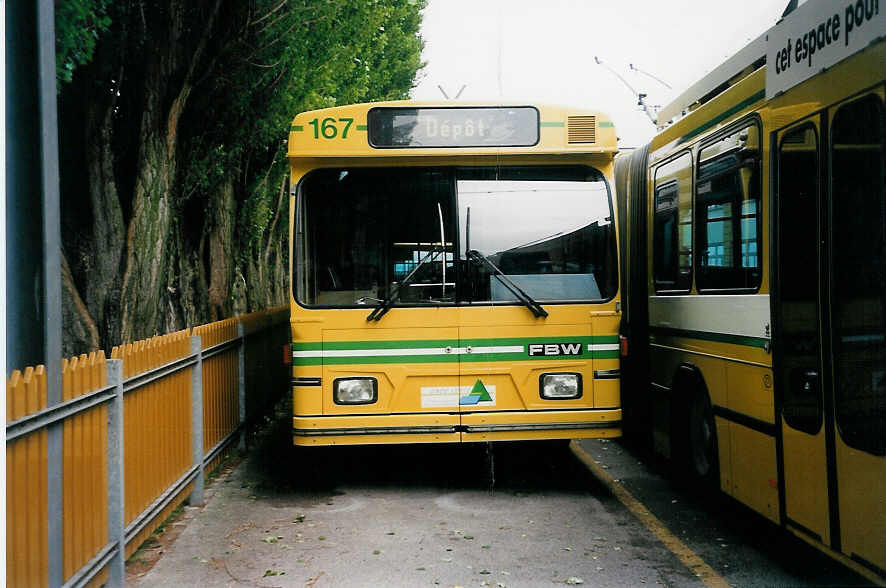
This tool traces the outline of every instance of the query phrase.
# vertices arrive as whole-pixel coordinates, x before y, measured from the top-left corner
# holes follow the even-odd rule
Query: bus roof
[[[611,118],[599,111],[562,106],[509,103],[438,101],[391,101],[341,106],[301,113],[296,116],[290,128],[288,154],[289,158],[343,157],[446,156],[513,154],[596,153],[614,155],[617,151],[615,128]]]
[[[658,112],[656,124],[660,130],[684,116],[691,110],[723,92],[734,84],[765,64],[765,60],[768,34],[764,33],[690,87]]]
[[[859,0],[838,5],[832,0],[801,0],[791,2],[779,21],[659,111],[657,121],[658,130],[662,130],[678,121],[695,109],[722,94],[761,68],[765,68],[765,98],[769,100],[782,94],[853,55],[869,49],[872,44],[883,41],[882,31],[886,29],[886,11],[880,11],[876,0]]]

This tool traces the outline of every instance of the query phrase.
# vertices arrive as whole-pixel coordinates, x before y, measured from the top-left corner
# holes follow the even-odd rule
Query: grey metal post
[[[246,342],[245,329],[242,323],[237,322],[237,335],[240,341],[238,352],[238,393],[239,421],[240,435],[238,448],[240,452],[245,452],[246,448],[246,437],[247,433],[244,426],[246,418],[246,375],[245,371],[246,361]]]
[[[192,392],[191,396],[192,412],[192,438],[193,464],[198,467],[198,474],[193,483],[193,489],[188,500],[189,504],[193,506],[204,505],[204,473],[203,422],[202,363],[202,347],[201,336],[191,336],[191,353],[197,355],[197,360],[192,369]]]
[[[46,368],[48,405],[52,406],[62,401],[62,377],[61,370],[62,350],[61,329],[62,319],[61,284],[61,250],[57,110],[55,57],[54,0],[41,0],[37,6],[39,87],[41,152],[41,168],[44,248],[43,252],[44,364]],[[49,504],[48,512],[49,586],[62,585],[63,578],[63,422],[58,422],[48,428],[48,482]]]
[[[125,551],[126,547],[125,532],[126,526],[125,511],[124,427],[123,396],[123,360],[112,359],[107,361],[107,384],[116,386],[116,397],[108,405],[108,532],[109,542],[116,544],[116,552],[109,564],[109,586],[123,587],[125,582]]]

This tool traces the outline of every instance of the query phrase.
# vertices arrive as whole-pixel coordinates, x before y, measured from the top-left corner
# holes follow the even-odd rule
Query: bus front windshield
[[[311,172],[300,182],[296,223],[294,287],[297,301],[306,306],[351,307],[382,304],[406,306],[509,303],[518,301],[511,283],[539,303],[598,302],[612,298],[617,288],[617,264],[612,206],[608,184],[598,170],[583,166],[428,168],[419,167],[322,169]]]

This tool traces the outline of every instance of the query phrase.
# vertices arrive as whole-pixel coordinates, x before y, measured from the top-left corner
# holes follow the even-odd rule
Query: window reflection
[[[613,259],[606,256],[607,242],[613,231],[608,192],[604,183],[579,181],[461,180],[457,184],[459,211],[463,241],[486,257],[532,297],[541,300],[584,300],[608,297],[603,295],[598,279]],[[484,274],[475,282],[474,301],[514,300],[512,294],[492,275]]]
[[[755,289],[759,286],[762,274],[762,266],[759,254],[760,242],[760,164],[759,131],[756,126],[750,126],[724,136],[701,150],[697,189],[697,229],[699,257],[697,283],[699,290],[712,290]]]

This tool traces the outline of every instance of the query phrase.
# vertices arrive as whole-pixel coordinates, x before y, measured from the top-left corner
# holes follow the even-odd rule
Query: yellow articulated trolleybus
[[[884,81],[886,77],[886,13],[877,0],[809,0],[659,113],[660,131],[650,144],[617,161],[618,208],[626,221],[625,322],[628,352],[622,363],[626,432],[647,433],[654,448],[699,481],[706,481],[878,583],[886,582],[886,229]]]
[[[617,141],[612,121],[600,113],[542,106],[391,102],[338,107],[298,114],[291,127],[288,156],[291,164],[291,308],[294,445],[314,445],[528,440],[620,436],[618,261],[612,180]]]

